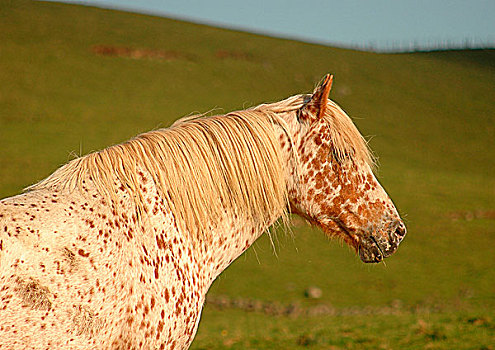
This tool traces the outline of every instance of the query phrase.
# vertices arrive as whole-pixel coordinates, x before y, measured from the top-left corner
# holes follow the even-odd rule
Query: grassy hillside
[[[333,97],[353,118],[363,134],[372,136],[370,144],[380,159],[379,178],[404,215],[410,232],[396,255],[377,266],[363,265],[350,249],[325,239],[321,233],[301,224],[294,228],[294,236],[278,235],[276,256],[267,239],[262,238],[224,273],[213,285],[194,349],[294,348],[301,347],[324,348],[493,348],[495,333],[495,272],[494,268],[495,226],[495,50],[394,54],[379,54],[351,51],[225,30],[160,18],[85,7],[40,2],[4,1],[0,3],[0,197],[14,195],[24,187],[45,177],[76,154],[83,154],[120,142],[149,129],[170,125],[173,120],[193,112],[227,111],[281,99],[293,94],[310,91],[326,72],[335,74]],[[306,300],[304,290],[314,284],[324,292],[320,300]]]

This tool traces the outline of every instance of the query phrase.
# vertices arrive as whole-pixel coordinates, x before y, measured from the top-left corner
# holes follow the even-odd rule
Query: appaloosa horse
[[[372,160],[366,143],[347,115],[328,98],[332,79],[328,75],[312,95],[297,95],[282,101],[220,116],[182,118],[170,128],[146,133],[125,143],[73,160],[24,193],[0,201],[0,348],[6,349],[185,349],[190,345],[197,329],[206,293],[217,276],[279,218],[286,218],[289,212],[297,213],[321,228],[327,235],[340,237],[356,250],[363,262],[380,262],[395,250],[407,231],[393,204],[372,173]]]

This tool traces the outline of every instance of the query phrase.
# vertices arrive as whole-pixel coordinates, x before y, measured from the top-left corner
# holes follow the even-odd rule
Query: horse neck
[[[285,207],[270,213],[270,217],[262,224],[252,218],[248,217],[241,212],[236,215],[228,213],[214,222],[205,223],[205,227],[211,227],[208,237],[197,236],[184,231],[177,222],[166,201],[158,192],[152,176],[143,169],[139,169],[139,190],[143,198],[142,202],[144,206],[135,230],[143,233],[143,237],[138,238],[145,245],[158,245],[158,252],[162,247],[163,253],[168,249],[176,249],[174,256],[186,254],[192,255],[191,263],[199,267],[202,271],[202,275],[206,277],[207,284],[212,282],[225,268],[246,250],[283,214]],[[294,173],[293,168],[290,164],[293,160],[293,148],[290,134],[297,128],[289,123],[283,127],[276,125],[276,139],[281,141],[283,161],[288,165],[285,170],[285,180],[287,183]],[[123,199],[127,206],[132,206],[132,198],[123,191],[118,196],[117,202]],[[191,257],[185,256],[184,259],[188,260]]]
[[[181,230],[167,204],[164,200],[160,198],[150,175],[143,171],[140,187],[143,194],[144,214],[135,231],[142,232],[141,237],[134,237],[140,241],[135,244],[148,246],[147,251],[155,251],[159,254],[169,254],[179,259],[177,263],[195,271],[201,281],[199,287],[206,291],[217,276],[256,241],[281,215],[282,211],[273,214],[270,220],[263,225],[258,224],[251,218],[234,215],[225,215],[217,222],[213,222],[206,224],[212,228],[208,237],[196,237],[191,233]]]
[[[281,149],[281,154],[283,158],[283,162],[286,166],[285,171],[285,178],[287,186],[289,198],[295,196],[300,190],[299,178],[301,171],[301,163],[298,154],[297,148],[300,144],[301,128],[294,111],[286,113],[279,114],[281,124],[275,127],[277,137],[280,141]]]
[[[241,218],[237,217],[231,218],[225,217],[223,221],[218,225],[218,229],[213,230],[210,243],[202,242],[199,246],[198,256],[211,282],[235,260],[253,244],[281,215],[274,215],[272,221],[261,227],[257,227],[255,223],[246,218]]]
[[[261,226],[251,218],[239,216],[232,216],[226,215],[220,223],[212,223],[217,228],[213,230],[210,242],[202,241],[199,245],[198,253],[205,266],[209,269],[209,275],[212,281],[227,267],[238,257],[252,245],[272,225],[282,216],[285,208],[280,208],[280,212],[274,212],[267,223]],[[298,137],[297,132],[298,128],[296,119],[288,116],[284,118],[285,126],[275,126],[276,137],[280,142],[284,164],[287,164],[284,177],[288,187],[295,187],[292,180],[297,172],[295,169],[296,161],[294,158],[294,137]]]

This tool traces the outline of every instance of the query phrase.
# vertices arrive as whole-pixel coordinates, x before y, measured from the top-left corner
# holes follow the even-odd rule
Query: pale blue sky
[[[226,27],[320,43],[347,46],[371,47],[382,49],[394,47],[404,49],[415,43],[425,48],[440,43],[456,47],[468,45],[473,46],[495,47],[495,0],[486,1],[478,0],[463,1],[457,0],[379,0],[375,1],[357,0],[305,0],[139,0],[91,0],[81,1],[67,0],[67,2],[121,9],[183,19]]]

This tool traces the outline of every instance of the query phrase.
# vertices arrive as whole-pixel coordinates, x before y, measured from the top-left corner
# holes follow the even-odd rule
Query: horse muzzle
[[[385,258],[393,254],[397,249],[407,232],[405,225],[402,221],[398,220],[390,228],[385,230],[375,231],[362,238],[358,247],[358,253],[361,260],[366,263],[379,263]]]

